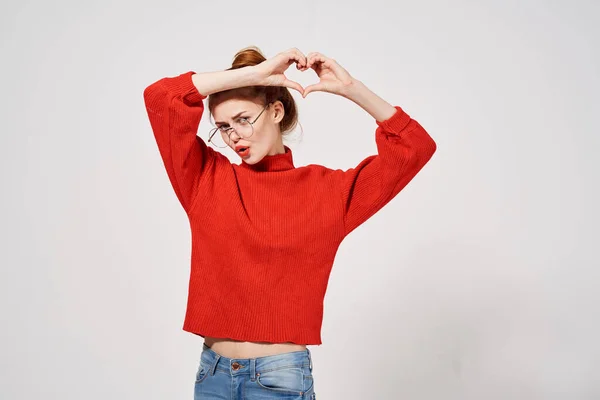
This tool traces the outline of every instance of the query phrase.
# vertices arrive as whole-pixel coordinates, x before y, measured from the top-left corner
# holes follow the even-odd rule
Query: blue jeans
[[[309,349],[255,358],[228,358],[217,353],[204,343],[199,365],[196,374],[194,393],[194,400],[214,399],[227,400],[266,400],[275,399],[298,400],[316,400],[312,370],[312,361]]]

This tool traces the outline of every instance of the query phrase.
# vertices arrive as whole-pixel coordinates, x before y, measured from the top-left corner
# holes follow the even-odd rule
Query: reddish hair
[[[232,98],[248,100],[261,103],[265,106],[269,103],[280,100],[284,107],[284,116],[279,124],[282,134],[293,130],[298,123],[298,111],[295,101],[287,87],[277,86],[248,86],[214,93],[208,96],[208,107],[211,114],[215,106],[224,101]],[[239,51],[235,54],[231,67],[226,70],[232,70],[249,66],[257,65],[266,60],[260,49],[254,46],[250,46]]]

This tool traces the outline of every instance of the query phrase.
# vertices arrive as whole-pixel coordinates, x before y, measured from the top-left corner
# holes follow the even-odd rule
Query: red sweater
[[[344,170],[317,165],[295,166],[291,149],[285,145],[286,153],[266,157],[257,164],[232,164],[226,156],[206,145],[196,133],[204,111],[204,96],[198,92],[191,79],[194,70],[175,77],[165,77],[147,87],[144,92],[145,105],[158,148],[172,186],[189,219],[192,241],[187,307],[183,330],[203,336],[230,338],[243,341],[308,344],[320,345],[324,298],[336,252],[344,237],[373,215],[399,193],[435,153],[436,144],[421,125],[397,106],[397,112],[385,122],[376,121],[375,140],[379,154],[366,157],[356,167]]]

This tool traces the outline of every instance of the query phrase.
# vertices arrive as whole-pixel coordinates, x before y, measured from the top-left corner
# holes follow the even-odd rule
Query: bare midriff
[[[302,351],[306,349],[306,345],[288,342],[280,343],[258,342],[253,342],[239,341],[227,338],[221,338],[205,337],[203,342],[215,352],[225,357],[232,358],[253,358],[274,355],[296,351]]]

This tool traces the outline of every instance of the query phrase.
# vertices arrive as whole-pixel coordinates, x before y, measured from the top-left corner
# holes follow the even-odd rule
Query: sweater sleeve
[[[155,139],[169,179],[176,194],[184,209],[189,213],[200,187],[203,176],[209,169],[210,164],[214,162],[216,152],[205,143],[197,134],[198,127],[204,110],[203,99],[207,97],[198,92],[190,77],[196,72],[191,71],[174,77],[165,77],[150,85],[145,89],[143,94],[146,108]]]
[[[377,126],[375,137],[378,154],[369,156],[360,162],[356,167],[343,171],[341,182],[342,200],[344,210],[344,230],[347,235],[383,207],[403,189],[430,159],[436,150],[436,143],[418,122],[413,119],[400,107],[396,106],[396,113],[385,121],[376,121]]]

